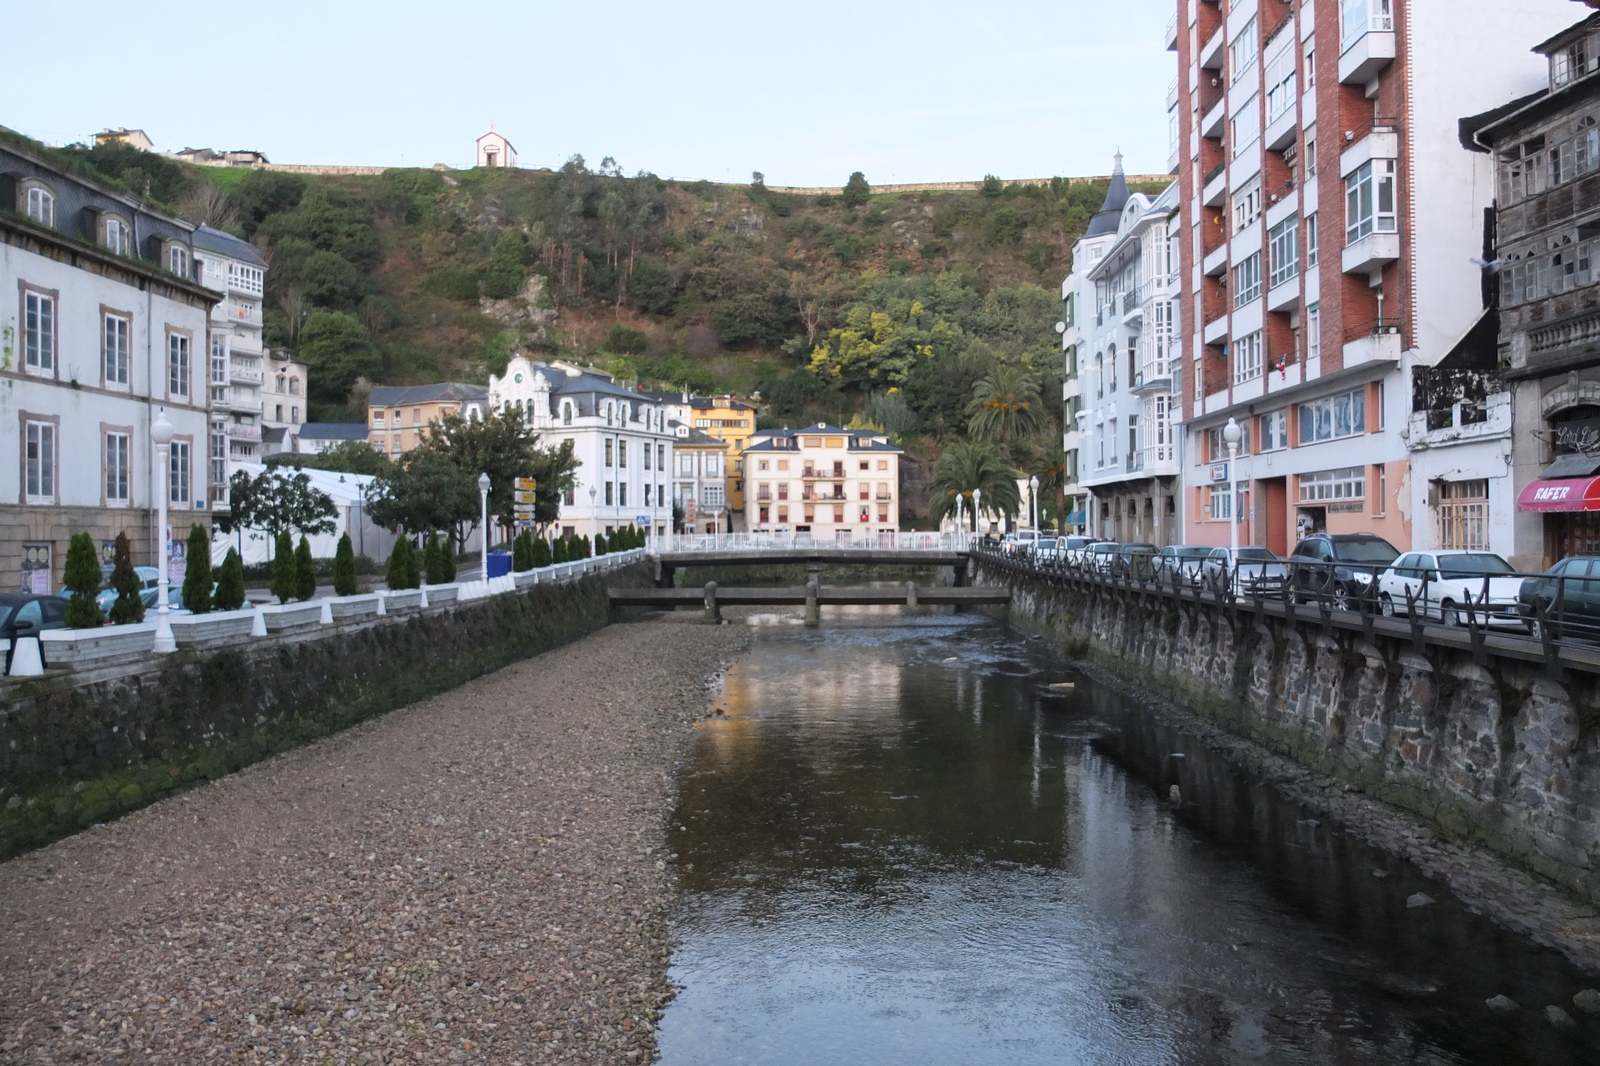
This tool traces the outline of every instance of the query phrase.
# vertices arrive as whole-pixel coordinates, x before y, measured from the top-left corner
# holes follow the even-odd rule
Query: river
[[[1468,913],[1443,886],[1284,799],[1118,693],[1091,683],[1044,649],[977,615],[886,616],[863,613],[810,630],[764,626],[753,648],[736,660],[680,774],[680,800],[670,837],[681,871],[671,978],[678,990],[659,1027],[663,1064],[1129,1064],[1572,1064],[1600,1062],[1600,1027],[1571,1008],[1572,993],[1592,984],[1559,957]],[[1577,1032],[1552,1027],[1542,1011],[1552,1003],[1579,1017]],[[1500,993],[1522,1005],[1509,1016],[1488,1011],[1484,1000]]]

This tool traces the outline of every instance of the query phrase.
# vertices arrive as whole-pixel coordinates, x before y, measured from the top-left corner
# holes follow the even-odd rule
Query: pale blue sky
[[[474,139],[493,121],[516,145],[522,166],[556,165],[579,152],[593,165],[610,154],[630,173],[643,168],[668,177],[745,181],[757,169],[774,185],[837,185],[858,168],[876,183],[1105,173],[1119,144],[1130,172],[1162,172],[1167,158],[1165,92],[1176,66],[1160,40],[1175,0],[991,0],[984,2],[833,0],[766,5],[719,0],[551,2],[491,0],[435,4],[282,0],[246,8],[172,0],[139,5],[82,0],[69,5],[74,25],[117,27],[115,51],[96,44],[95,34],[57,36],[59,47],[10,49],[0,123],[56,144],[85,139],[106,125],[144,128],[160,149],[199,146],[261,149],[275,162],[384,165],[471,165]]]

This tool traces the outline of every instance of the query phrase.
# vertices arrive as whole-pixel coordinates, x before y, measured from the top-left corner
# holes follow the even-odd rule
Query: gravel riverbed
[[[654,1022],[667,997],[667,919],[675,875],[663,841],[675,794],[673,767],[707,705],[707,684],[749,639],[749,629],[660,622],[612,626],[586,639],[0,866],[0,1063],[156,1063],[647,1063],[655,1056]]]

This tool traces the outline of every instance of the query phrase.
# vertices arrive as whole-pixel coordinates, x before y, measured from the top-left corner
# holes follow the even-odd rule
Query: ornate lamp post
[[[175,432],[162,407],[158,409],[156,418],[150,429],[152,441],[156,449],[157,478],[155,488],[158,507],[158,523],[156,553],[158,565],[158,592],[157,625],[153,650],[158,653],[170,653],[176,650],[175,639],[170,626],[169,611],[169,574],[167,541],[168,529],[168,505],[170,493],[170,445]]]
[[[1223,437],[1229,453],[1229,464],[1228,468],[1229,482],[1230,554],[1230,577],[1237,572],[1238,532],[1239,516],[1236,512],[1238,507],[1237,493],[1236,462],[1238,449],[1242,434],[1241,429],[1234,418],[1230,417],[1223,431]]]
[[[973,491],[974,509],[974,530],[975,534],[981,534],[980,524],[982,520],[981,499],[982,493],[980,488],[975,488]]]
[[[1030,505],[1031,509],[1032,529],[1039,530],[1038,518],[1037,495],[1040,483],[1037,476],[1031,476],[1029,481],[1030,489]]]
[[[488,557],[490,542],[490,533],[488,519],[487,498],[491,485],[490,476],[485,472],[480,474],[477,483],[480,491],[483,540],[481,575],[486,584],[489,578],[488,571]]]

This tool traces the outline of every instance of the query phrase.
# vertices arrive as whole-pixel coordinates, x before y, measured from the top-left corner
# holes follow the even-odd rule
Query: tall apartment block
[[[199,281],[209,289],[221,294],[212,309],[207,348],[208,399],[211,419],[206,464],[209,500],[214,511],[228,511],[229,478],[244,465],[259,464],[264,458],[262,432],[264,361],[262,300],[264,295],[266,264],[259,251],[248,242],[210,227],[200,226],[193,236]]]
[[[1421,481],[1408,442],[1412,370],[1438,364],[1479,321],[1485,310],[1482,265],[1496,188],[1489,161],[1462,148],[1457,120],[1540,88],[1546,69],[1525,45],[1530,34],[1553,33],[1572,17],[1566,0],[1180,0],[1167,45],[1178,54],[1178,79],[1169,101],[1181,224],[1183,483],[1186,541],[1226,545],[1230,521],[1242,524],[1240,540],[1287,552],[1305,531],[1376,532],[1402,549],[1440,542],[1431,500],[1449,498],[1451,481],[1472,482],[1488,510],[1514,507],[1508,445],[1488,469],[1446,469],[1434,462]],[[1231,418],[1244,430],[1235,469],[1229,468],[1222,430]]]

